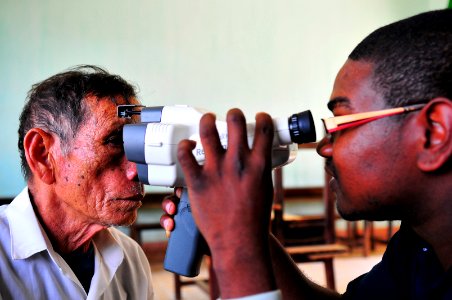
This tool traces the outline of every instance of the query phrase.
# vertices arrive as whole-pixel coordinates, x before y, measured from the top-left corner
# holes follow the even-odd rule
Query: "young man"
[[[33,86],[20,118],[19,139],[18,143],[27,187],[8,205],[0,207],[0,299],[153,299],[153,291],[149,263],[139,245],[111,225],[129,225],[135,221],[144,193],[143,186],[138,182],[136,166],[125,159],[122,141],[122,127],[127,121],[116,116],[116,107],[120,104],[138,104],[134,88],[120,77],[93,66],[84,66],[55,75]]]
[[[343,297],[349,299],[452,299],[452,167],[452,10],[444,10],[421,14],[378,29],[361,42],[352,52],[337,76],[328,106],[336,118],[325,120],[326,137],[322,139],[316,151],[326,159],[326,171],[333,176],[330,184],[336,195],[338,210],[346,220],[402,220],[401,230],[392,238],[381,262],[370,271],[350,283],[344,296],[320,287],[306,279],[268,230],[272,197],[270,157],[273,129],[270,117],[265,114],[257,114],[255,139],[252,149],[247,147],[244,116],[239,110],[231,110],[227,117],[229,136],[228,150],[224,150],[219,143],[212,114],[205,115],[201,121],[201,139],[206,155],[205,165],[199,167],[191,153],[193,142],[184,141],[179,144],[179,159],[185,173],[194,217],[211,250],[213,262],[223,299],[256,295],[252,299],[279,299],[281,295],[285,299],[331,299]],[[168,216],[163,216],[162,223],[168,230],[174,225]],[[164,204],[167,213],[175,212],[169,198]],[[372,117],[368,112],[376,112]],[[223,209],[226,202],[228,209]]]

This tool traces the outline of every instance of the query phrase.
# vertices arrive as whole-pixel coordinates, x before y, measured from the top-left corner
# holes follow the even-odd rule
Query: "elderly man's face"
[[[81,126],[72,142],[66,155],[60,154],[57,158],[58,167],[56,171],[57,184],[55,188],[57,194],[66,208],[74,211],[84,222],[105,225],[129,225],[136,220],[137,210],[140,206],[144,193],[143,185],[138,182],[135,164],[127,161],[123,150],[122,129],[126,121],[116,116],[116,105],[108,99],[98,99],[90,96],[86,101],[89,111],[87,119]],[[118,99],[118,104],[126,104],[122,99]],[[135,99],[131,104],[138,104]]]

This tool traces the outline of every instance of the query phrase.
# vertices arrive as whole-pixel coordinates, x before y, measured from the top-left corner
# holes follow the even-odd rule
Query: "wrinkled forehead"
[[[126,99],[126,98],[120,95],[114,96],[101,97],[97,97],[93,95],[88,95],[85,99],[86,103],[91,103],[93,104],[101,102],[110,102],[116,106],[118,105],[131,104],[141,104],[139,100],[135,97],[130,97]]]
[[[136,98],[132,97],[126,100],[122,96],[98,98],[94,96],[90,96],[85,98],[85,102],[87,106],[88,110],[88,118],[93,118],[97,120],[96,122],[102,122],[122,124],[130,123],[139,121],[139,117],[135,116],[130,119],[119,118],[117,115],[117,105],[131,104],[138,105],[142,103]]]

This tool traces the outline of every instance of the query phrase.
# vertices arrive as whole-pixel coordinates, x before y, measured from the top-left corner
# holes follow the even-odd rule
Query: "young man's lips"
[[[325,164],[324,168],[326,173],[332,177],[337,178],[336,173],[335,166],[331,158],[330,158],[325,161]]]
[[[338,183],[336,178],[335,177],[331,177],[328,183],[326,184],[328,184],[331,191],[331,192],[335,193],[338,189]]]

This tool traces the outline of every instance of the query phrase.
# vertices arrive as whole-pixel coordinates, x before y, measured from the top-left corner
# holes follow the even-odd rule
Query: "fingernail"
[[[171,203],[167,203],[165,207],[166,212],[169,213],[173,213],[173,204]]]
[[[163,225],[164,229],[168,231],[168,228],[170,220],[167,219],[163,221]]]

